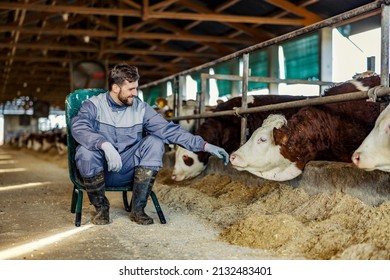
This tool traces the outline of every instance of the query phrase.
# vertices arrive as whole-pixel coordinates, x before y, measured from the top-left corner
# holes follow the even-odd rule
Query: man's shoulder
[[[137,96],[135,96],[133,101],[133,105],[131,107],[139,109],[144,108],[148,106],[148,103],[147,103],[143,101]]]
[[[103,93],[101,93],[97,95],[92,96],[88,99],[84,100],[90,102],[96,106],[98,106],[99,102],[101,104],[102,102],[106,102],[107,98],[107,92]]]

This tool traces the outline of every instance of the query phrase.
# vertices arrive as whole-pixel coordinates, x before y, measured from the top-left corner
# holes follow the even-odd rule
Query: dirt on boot
[[[104,225],[109,223],[109,208],[105,207],[102,207],[101,209],[94,213],[92,218],[91,221],[93,224],[98,225]]]
[[[129,216],[131,221],[135,222],[141,225],[146,225],[153,224],[154,222],[152,218],[147,215],[142,211],[138,211],[140,212],[134,212],[136,213],[130,212]]]

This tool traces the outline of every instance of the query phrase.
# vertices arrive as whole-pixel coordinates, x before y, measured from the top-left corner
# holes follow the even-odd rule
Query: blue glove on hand
[[[229,156],[227,152],[222,148],[208,143],[206,143],[204,148],[205,152],[211,153],[213,155],[217,156],[218,158],[223,160],[225,166],[226,165],[229,163]]]
[[[120,156],[118,152],[113,146],[110,142],[105,142],[101,145],[101,149],[104,151],[108,166],[108,171],[118,172],[121,170],[122,166],[122,161]]]

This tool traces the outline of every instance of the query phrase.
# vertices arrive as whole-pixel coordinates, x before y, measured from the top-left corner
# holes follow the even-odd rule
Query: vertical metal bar
[[[195,112],[195,114],[200,114],[200,101],[201,93],[199,90],[196,94],[196,102],[197,106]],[[195,127],[194,131],[197,131],[200,125],[200,119],[195,119]]]
[[[178,79],[178,97],[177,102],[178,114],[180,117],[182,110],[183,100],[184,94],[186,90],[185,80],[186,82],[185,76],[181,75],[180,75]]]
[[[105,88],[110,91],[111,89],[108,88],[108,82],[109,66],[108,59],[106,59],[104,60],[105,72]]]
[[[243,56],[243,67],[242,88],[242,106],[241,106],[243,110],[246,110],[248,106],[247,105],[248,82],[249,70],[249,55],[250,54],[246,53]],[[247,130],[247,116],[245,115],[241,117],[241,135],[240,146],[241,146],[246,142]]]
[[[199,110],[200,114],[204,113],[205,111],[205,101],[207,93],[207,80],[208,82],[206,75],[203,74],[205,73],[201,73],[201,91],[200,95]],[[199,124],[200,126],[203,121],[204,120],[200,120]]]
[[[272,78],[279,78],[279,55],[278,51],[279,47],[278,45],[273,45],[268,48],[268,58],[269,64],[268,62],[269,72],[269,76]],[[275,82],[271,82],[268,86],[269,90],[269,94],[275,94],[273,95],[279,94],[279,83]]]
[[[70,86],[70,92],[73,92],[74,91],[74,87],[73,72],[73,63],[70,59],[69,66],[69,70]]]
[[[390,13],[390,9],[389,5],[385,4],[382,4],[381,23],[381,85],[385,86],[389,86],[389,37]]]
[[[371,57],[367,57],[367,71],[374,71],[375,73],[375,56],[369,56]]]
[[[179,76],[175,76],[173,83],[173,108],[174,116],[177,117],[179,116],[178,100],[179,92]]]

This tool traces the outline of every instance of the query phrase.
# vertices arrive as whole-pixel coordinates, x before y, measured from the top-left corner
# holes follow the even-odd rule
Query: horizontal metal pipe
[[[319,81],[315,80],[311,80],[291,79],[284,79],[265,77],[254,77],[248,76],[248,81],[251,82],[255,82],[276,83],[297,84],[302,84],[323,85],[331,85],[337,83],[335,82]],[[230,80],[231,81],[242,81],[243,77],[238,75],[213,74],[208,74],[202,73],[202,77],[203,76],[208,79]]]
[[[182,116],[171,118],[167,118],[167,120],[181,120],[196,119],[214,117],[234,115],[239,116],[243,114],[261,112],[284,109],[299,107],[310,106],[333,103],[363,99],[368,98],[368,91],[357,91],[359,92],[354,92],[330,96],[318,97],[296,101],[286,102],[268,105],[253,107],[245,109],[245,110],[240,107],[235,108],[237,109],[223,111],[206,113],[193,115],[189,116]],[[376,92],[376,96],[379,97],[383,96],[390,95],[390,87],[381,87]]]

